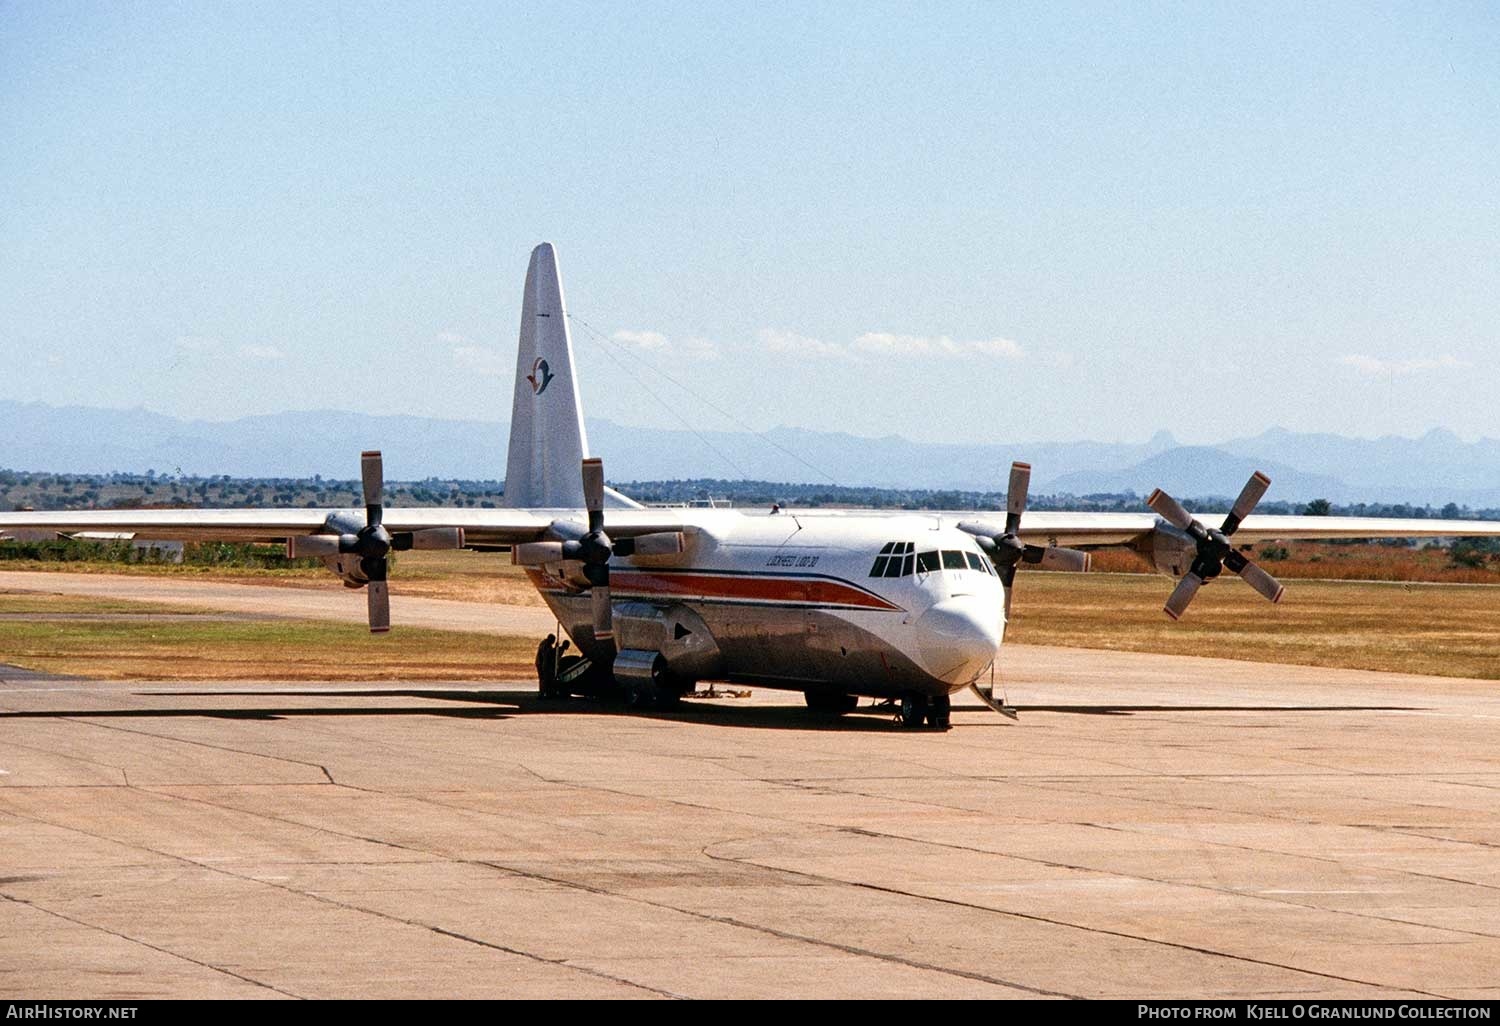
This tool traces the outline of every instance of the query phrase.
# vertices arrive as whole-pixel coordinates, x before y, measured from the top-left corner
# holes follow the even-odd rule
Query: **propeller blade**
[[[995,567],[997,575],[1002,585],[1005,621],[1009,624],[1011,617],[1011,609],[1013,589],[1016,573],[1016,566],[1014,562],[996,562]]]
[[[1184,507],[1169,495],[1160,489],[1155,489],[1146,501],[1148,506],[1169,523],[1181,530],[1186,531],[1194,521],[1192,517]]]
[[[382,516],[383,464],[382,453],[378,450],[368,450],[361,453],[361,471],[364,501],[367,515],[367,525],[372,526],[380,524]]]
[[[1279,602],[1285,589],[1276,579],[1249,560],[1243,552],[1233,547],[1229,539],[1266,493],[1271,479],[1257,470],[1249,479],[1227,515],[1221,530],[1209,530],[1196,521],[1177,501],[1160,489],[1154,490],[1146,503],[1172,526],[1190,535],[1197,552],[1190,572],[1182,578],[1167,601],[1165,611],[1174,621],[1180,618],[1198,590],[1206,580],[1215,578],[1226,568],[1237,574],[1272,603]]]
[[[1014,534],[1019,528],[1020,519],[1026,508],[1032,467],[1027,463],[1018,461],[1012,463],[1007,495],[1007,513],[1005,533]]]
[[[1226,536],[1232,535],[1238,528],[1245,517],[1250,514],[1268,489],[1271,480],[1263,473],[1257,470],[1247,482],[1226,518],[1221,529]]]
[[[512,549],[513,565],[529,566],[564,560],[564,542],[530,542],[515,545]]]
[[[1169,597],[1165,605],[1164,610],[1173,621],[1179,620],[1203,583],[1203,579],[1192,571],[1183,576]]]
[[[340,554],[342,550],[340,537],[336,535],[309,535],[305,536],[292,536],[287,539],[286,554],[288,559],[333,556]]]
[[[1279,603],[1285,593],[1285,587],[1271,575],[1253,562],[1246,559],[1241,566],[1236,567],[1226,561],[1227,566],[1253,588],[1272,603]]]
[[[384,633],[390,630],[390,611],[388,585],[385,580],[372,580],[366,585],[368,620],[371,633]]]
[[[611,591],[608,585],[600,585],[591,589],[594,630],[595,639],[599,641],[613,640],[612,619]]]
[[[432,528],[406,532],[399,532],[392,535],[392,548],[397,551],[418,550],[455,550],[464,548],[464,532],[462,528]]]
[[[1087,572],[1091,565],[1091,555],[1087,552],[1055,546],[1041,548],[1037,560],[1025,559],[1029,563],[1035,563],[1040,569],[1067,572]],[[1028,547],[1028,558],[1030,555],[1030,549],[1039,547]]]
[[[589,519],[589,528],[591,532],[601,530],[603,522],[604,484],[604,474],[601,458],[589,458],[582,461],[582,475],[585,503]]]

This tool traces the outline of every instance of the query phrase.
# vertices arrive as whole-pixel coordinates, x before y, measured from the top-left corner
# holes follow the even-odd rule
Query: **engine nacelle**
[[[655,653],[662,657],[661,669],[682,680],[710,679],[719,675],[722,668],[722,655],[712,634],[699,615],[684,605],[676,604],[661,607],[645,602],[623,602],[614,607],[614,629],[620,650]]]
[[[1179,578],[1188,571],[1197,555],[1197,544],[1189,535],[1159,518],[1151,533],[1131,546],[1156,572]]]
[[[341,554],[339,555],[322,557],[322,561],[327,568],[337,576],[341,578],[346,588],[359,588],[368,584],[368,579],[361,566],[361,557],[354,554]]]

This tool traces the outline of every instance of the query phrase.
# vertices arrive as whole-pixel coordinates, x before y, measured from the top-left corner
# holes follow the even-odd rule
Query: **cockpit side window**
[[[982,572],[985,572],[982,558],[977,552],[965,552],[964,554],[970,569]]]
[[[888,542],[882,548],[873,565],[869,576],[891,578],[907,575],[911,573],[913,542]]]

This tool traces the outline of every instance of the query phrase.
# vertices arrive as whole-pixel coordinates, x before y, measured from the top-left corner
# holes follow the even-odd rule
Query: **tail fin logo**
[[[527,375],[526,380],[531,384],[534,394],[538,396],[544,392],[554,377],[545,359],[537,358],[534,362],[531,374]]]

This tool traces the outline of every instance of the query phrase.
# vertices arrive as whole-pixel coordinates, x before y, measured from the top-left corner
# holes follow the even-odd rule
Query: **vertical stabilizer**
[[[505,506],[516,508],[580,508],[585,506],[579,467],[588,450],[559,270],[553,245],[543,242],[533,250],[525,282],[504,494]]]

